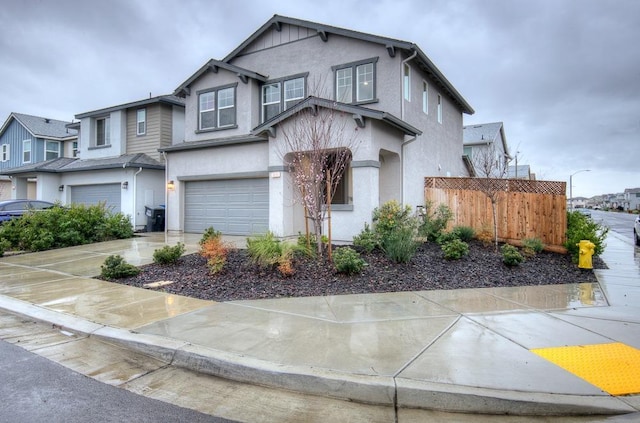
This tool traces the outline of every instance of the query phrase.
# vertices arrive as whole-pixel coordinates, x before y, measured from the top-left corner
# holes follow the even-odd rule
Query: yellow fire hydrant
[[[592,257],[594,253],[595,248],[595,244],[588,240],[582,240],[576,245],[579,246],[579,260],[578,267],[584,269],[593,269],[592,261]]]

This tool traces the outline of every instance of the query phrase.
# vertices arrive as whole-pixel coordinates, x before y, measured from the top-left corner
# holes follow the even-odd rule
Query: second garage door
[[[250,179],[219,180],[205,181],[189,181],[185,183],[185,232],[196,233],[201,233],[209,227],[229,235],[251,235],[264,233],[268,230],[269,206],[268,179],[264,178]]]
[[[71,186],[71,203],[79,203],[87,205],[96,205],[101,202],[105,202],[108,209],[114,213],[121,212],[121,185],[117,183],[115,184],[85,185]]]

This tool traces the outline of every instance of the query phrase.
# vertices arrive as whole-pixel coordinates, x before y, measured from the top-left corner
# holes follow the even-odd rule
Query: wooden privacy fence
[[[425,182],[425,200],[435,205],[444,204],[450,208],[454,216],[453,225],[471,226],[477,232],[487,230],[493,234],[493,218],[491,202],[486,192],[495,193],[498,200],[496,205],[498,238],[502,240],[516,243],[526,238],[540,238],[546,245],[558,247],[565,243],[567,221],[566,216],[566,183],[553,181],[536,181],[512,179],[426,177]]]

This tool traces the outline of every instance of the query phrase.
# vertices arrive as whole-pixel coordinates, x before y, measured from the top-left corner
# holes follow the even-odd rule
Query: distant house
[[[463,153],[468,162],[471,169],[471,176],[477,176],[484,177],[488,176],[497,177],[506,177],[508,172],[509,163],[511,158],[504,130],[504,126],[502,122],[468,125],[463,127]],[[491,175],[487,175],[485,170],[490,162],[494,162],[491,166]]]
[[[11,113],[0,129],[0,173],[3,177],[0,181],[0,199],[19,198],[37,199],[37,179],[31,179],[14,191],[6,172],[26,165],[32,165],[63,157],[73,157],[77,147],[77,130],[66,127],[70,122],[18,113]]]
[[[42,162],[27,164],[6,172],[12,179],[16,191],[21,192],[25,190],[29,180],[38,180],[37,199],[49,201],[60,201],[64,204],[80,203],[89,205],[103,203],[112,210],[131,216],[135,229],[143,229],[146,223],[145,206],[156,207],[165,203],[165,170],[164,157],[157,151],[184,137],[184,100],[168,95],[155,97],[75,115],[79,122],[67,124],[69,131],[77,132],[78,146],[72,157],[60,157]]]
[[[628,210],[640,210],[640,188],[628,188],[630,189],[625,189],[624,194],[625,203]]]
[[[535,175],[531,173],[529,165],[519,165],[517,166],[513,165],[508,167],[508,173],[507,178],[514,179],[535,180]]]
[[[357,142],[332,202],[332,231],[335,240],[351,240],[371,219],[374,208],[391,199],[415,207],[424,204],[424,176],[469,176],[462,155],[462,115],[474,113],[471,107],[420,48],[413,43],[292,18],[275,15],[222,60],[209,60],[174,91],[176,95],[185,98],[185,131],[182,141],[160,149],[167,156],[167,180],[171,182],[167,200],[168,226],[169,231],[200,232],[211,226],[225,234],[248,235],[269,230],[279,236],[288,237],[304,231],[304,212],[299,202],[286,156],[305,152],[284,150],[286,131],[304,124],[298,111],[309,110],[313,114],[331,113]]]

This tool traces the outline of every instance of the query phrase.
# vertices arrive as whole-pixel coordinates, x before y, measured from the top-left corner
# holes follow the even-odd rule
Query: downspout
[[[134,230],[138,223],[137,214],[137,210],[136,212],[137,206],[137,175],[143,171],[143,167],[140,167],[138,171],[134,173],[133,178],[133,208],[135,215],[135,219]]]
[[[405,64],[414,59],[418,54],[417,50],[414,50],[413,54],[401,62],[401,73],[400,71],[401,79],[401,118],[404,122],[405,116],[405,112],[404,85],[404,68]],[[412,138],[403,142],[401,146],[401,204],[405,205],[404,190],[405,179],[404,175],[405,171],[404,170],[405,163],[404,156],[404,150],[405,146],[417,139],[417,136],[413,136]]]
[[[164,160],[165,166],[165,177],[163,185],[164,194],[165,216],[164,220],[165,224],[164,231],[166,237],[168,230],[168,190],[167,186],[168,180],[168,162],[166,152],[162,151],[162,155]]]

